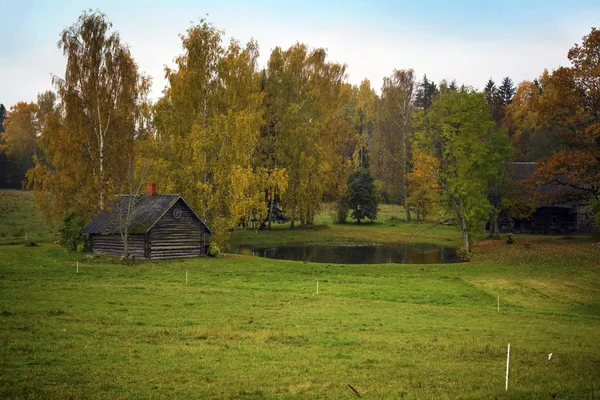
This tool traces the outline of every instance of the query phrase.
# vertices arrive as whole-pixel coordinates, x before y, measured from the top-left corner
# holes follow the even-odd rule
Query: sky
[[[394,69],[413,69],[419,79],[425,74],[436,83],[444,79],[482,89],[490,78],[499,83],[506,75],[516,83],[536,78],[546,69],[551,71],[561,66],[568,66],[567,51],[594,27],[600,27],[600,1],[577,0],[565,1],[542,0],[468,1],[464,0],[430,1],[308,1],[221,1],[189,0],[154,1],[0,0],[0,102],[8,108],[20,101],[36,101],[37,94],[52,89],[52,76],[64,77],[66,59],[57,45],[60,32],[75,23],[82,10],[98,9],[105,13],[123,42],[127,43],[141,71],[152,77],[153,84],[150,96],[153,101],[160,97],[165,86],[164,66],[174,66],[173,59],[182,53],[180,34],[203,18],[225,33],[225,41],[234,38],[244,43],[254,37],[260,47],[260,67],[265,67],[271,51],[276,46],[287,48],[297,42],[327,49],[328,60],[346,64],[349,83],[358,84],[367,77],[378,92],[384,77],[391,75]]]

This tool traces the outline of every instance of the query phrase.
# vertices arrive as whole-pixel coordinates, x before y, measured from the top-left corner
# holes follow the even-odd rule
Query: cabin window
[[[181,217],[181,210],[174,208],[172,212],[172,215],[174,219],[180,219]]]
[[[558,217],[556,215],[552,215],[551,218],[551,223],[553,224],[557,224],[558,222]]]

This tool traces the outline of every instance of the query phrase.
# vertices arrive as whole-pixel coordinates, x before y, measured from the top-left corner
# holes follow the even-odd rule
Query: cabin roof
[[[148,232],[165,213],[180,199],[192,213],[206,228],[211,233],[210,229],[179,194],[158,194],[150,196],[143,194],[135,195],[120,195],[114,200],[81,231],[85,234],[115,234],[120,233],[120,226],[125,224],[126,215],[131,201],[133,201],[133,211],[130,217],[130,221],[127,232],[131,234],[142,234]]]
[[[510,162],[507,166],[513,178],[519,181],[522,181],[533,178],[535,173],[536,163],[534,162]]]
[[[540,207],[545,206],[560,207],[564,207],[568,208],[573,206],[573,202],[587,202],[585,192],[565,185],[554,184],[549,182],[543,183],[539,183],[535,181],[535,173],[538,162],[512,162],[507,164],[507,172],[509,177],[527,186],[529,190],[535,191],[541,193],[546,196],[546,202],[537,206]],[[563,174],[560,177],[566,178]]]

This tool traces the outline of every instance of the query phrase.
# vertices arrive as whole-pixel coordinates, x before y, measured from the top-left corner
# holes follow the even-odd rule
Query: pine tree
[[[426,74],[425,74],[422,81],[419,84],[416,92],[415,101],[415,105],[417,108],[426,109],[432,106],[433,98],[438,92],[437,85],[433,82],[428,80]]]
[[[505,77],[502,81],[502,83],[498,89],[498,92],[502,106],[504,107],[511,103],[515,92],[516,88],[513,82],[509,77]]]
[[[484,89],[485,94],[486,92],[486,97],[487,101],[490,106],[491,107],[494,102],[496,96],[497,90],[496,86],[494,81],[490,78],[487,83]]]
[[[6,109],[4,105],[2,104],[0,104],[0,133],[4,132],[4,121],[6,118]]]
[[[360,224],[362,220],[366,218],[372,221],[377,218],[377,207],[378,207],[376,191],[374,180],[367,169],[362,169],[349,177],[348,182],[348,193],[349,191],[348,206],[352,211],[351,216]]]

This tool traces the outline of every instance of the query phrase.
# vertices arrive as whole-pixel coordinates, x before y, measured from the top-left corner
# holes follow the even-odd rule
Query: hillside
[[[7,244],[22,243],[34,241],[50,241],[55,240],[57,231],[56,223],[45,221],[38,211],[34,201],[34,197],[32,192],[16,190],[0,190],[0,244]]]

